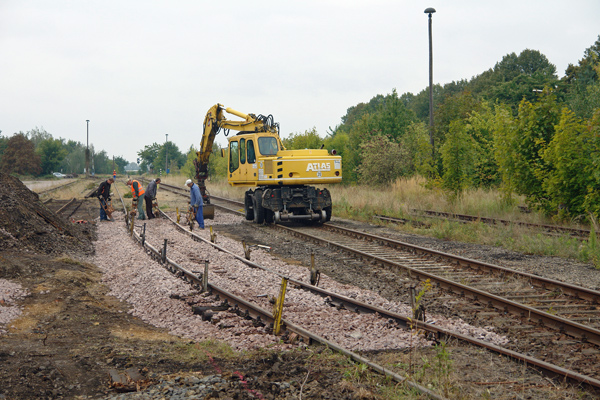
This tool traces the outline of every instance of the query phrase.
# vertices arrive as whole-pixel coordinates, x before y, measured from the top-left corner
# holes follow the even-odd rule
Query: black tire
[[[262,205],[262,190],[255,190],[253,198],[252,196],[254,215],[254,222],[258,224],[262,224],[263,223],[265,219],[265,215],[264,213],[265,211]]]
[[[274,222],[274,213],[272,210],[268,209],[264,209],[264,213],[265,221],[266,223],[270,224]]]
[[[245,219],[251,222],[254,218],[253,203],[253,198],[252,193],[247,193],[245,196],[245,202],[244,200],[245,210]]]
[[[331,220],[332,214],[332,206],[328,206],[324,208],[324,209],[326,213],[326,218],[325,222],[329,222]]]

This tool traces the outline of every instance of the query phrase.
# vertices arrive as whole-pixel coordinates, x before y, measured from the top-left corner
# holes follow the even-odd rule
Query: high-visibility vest
[[[138,195],[141,196],[145,193],[145,191],[142,186],[137,180],[133,180],[131,186],[132,195],[135,197],[135,191],[134,184],[137,183],[138,187]]]

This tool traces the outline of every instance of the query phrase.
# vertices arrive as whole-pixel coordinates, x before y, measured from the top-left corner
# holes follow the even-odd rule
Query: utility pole
[[[86,173],[86,177],[89,177],[90,175],[90,161],[89,142],[89,120],[86,120],[87,126],[87,137],[86,152],[85,157]]]
[[[168,134],[165,134],[166,138],[165,145],[165,159],[166,157],[165,164],[165,175],[168,175],[168,153],[167,149],[168,139]]]
[[[433,63],[432,40],[432,14],[436,12],[435,8],[429,8],[425,9],[424,13],[428,14],[428,21],[429,43],[429,122],[430,142],[432,150],[432,158],[434,155],[434,140],[433,129],[434,125],[433,114],[433,96],[432,92],[433,78]]]

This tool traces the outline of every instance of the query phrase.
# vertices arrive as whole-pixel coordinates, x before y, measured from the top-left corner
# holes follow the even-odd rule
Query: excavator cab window
[[[262,155],[267,156],[273,156],[277,154],[278,148],[277,141],[275,137],[259,137],[258,140],[259,150]]]
[[[254,164],[256,161],[255,149],[254,148],[253,140],[248,140],[247,145],[247,160],[249,164]]]
[[[246,139],[242,138],[241,140],[240,138],[240,160],[241,164],[245,164],[246,160]]]
[[[231,141],[230,144],[230,148],[229,155],[230,153],[229,164],[229,172],[232,173],[239,168],[239,151],[238,144],[240,144],[236,141]]]

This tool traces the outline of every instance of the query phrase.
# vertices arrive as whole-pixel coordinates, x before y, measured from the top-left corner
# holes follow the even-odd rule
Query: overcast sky
[[[470,78],[494,66],[505,54],[530,49],[541,51],[556,66],[560,78],[570,62],[575,64],[600,35],[600,0],[415,1],[409,0],[200,1],[110,0],[96,1],[0,0],[0,128],[3,136],[42,127],[54,136],[86,143],[86,120],[89,120],[89,141],[97,149],[135,162],[138,151],[155,142],[164,143],[166,136],[184,152],[192,145],[199,147],[205,113],[217,102],[245,113],[272,115],[281,126],[283,136],[316,128],[321,137],[337,125],[349,107],[393,91],[418,93],[428,86],[428,39],[426,7],[434,7],[433,22],[434,84]],[[216,141],[224,146],[226,138],[221,134]]]

